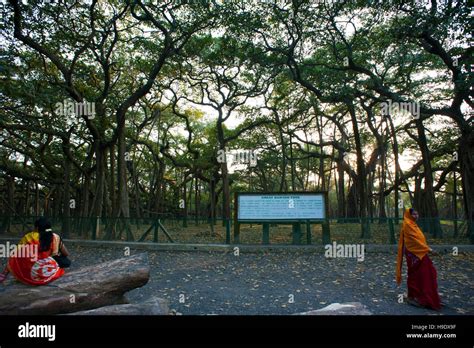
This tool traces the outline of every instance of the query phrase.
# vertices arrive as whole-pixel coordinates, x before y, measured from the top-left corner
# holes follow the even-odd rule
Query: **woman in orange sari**
[[[0,282],[6,279],[10,271],[16,279],[26,284],[33,285],[44,285],[49,283],[60,277],[64,274],[64,269],[59,267],[58,262],[52,257],[58,255],[60,251],[62,255],[67,256],[68,252],[58,235],[52,232],[50,223],[44,218],[41,218],[35,222],[35,230],[25,235],[20,241],[14,252],[10,257],[4,272],[0,274]]]
[[[437,272],[427,254],[434,251],[427,245],[425,237],[421,230],[416,223],[419,214],[413,209],[405,209],[404,218],[399,238],[396,277],[397,284],[400,285],[403,256],[405,253],[408,272],[407,286],[408,290],[408,296],[407,303],[414,305],[439,310],[441,305],[437,287]]]

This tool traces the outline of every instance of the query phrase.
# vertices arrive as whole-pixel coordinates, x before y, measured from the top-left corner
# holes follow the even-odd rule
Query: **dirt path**
[[[354,259],[327,259],[321,254],[290,252],[240,254],[236,257],[233,253],[175,252],[149,252],[151,267],[150,283],[129,293],[129,297],[132,302],[140,301],[151,296],[159,296],[168,300],[171,308],[185,315],[225,314],[230,315],[269,315],[291,314],[321,308],[333,302],[360,302],[366,305],[372,313],[402,315],[474,314],[474,253],[433,257],[433,261],[438,271],[439,291],[446,307],[440,312],[416,308],[403,303],[398,304],[398,296],[406,291],[406,284],[396,288],[394,280],[395,255],[384,253],[368,253],[362,263]],[[74,257],[74,268],[123,256],[124,250],[90,248],[71,246],[71,252]],[[140,252],[131,250],[131,254]]]

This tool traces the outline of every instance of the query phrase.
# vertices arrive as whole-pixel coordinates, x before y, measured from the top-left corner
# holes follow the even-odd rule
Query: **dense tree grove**
[[[466,1],[432,1],[198,0],[125,1],[105,0],[42,2],[11,0],[1,9],[0,116],[0,214],[5,217],[32,215],[98,217],[206,216],[231,218],[234,191],[282,192],[328,190],[330,217],[401,218],[402,207],[414,206],[430,222],[425,226],[434,237],[443,235],[439,218],[457,218],[465,220],[463,233],[469,234],[474,243],[474,206],[473,51],[469,41],[474,28]],[[362,223],[361,237],[370,237],[370,228]],[[0,233],[8,228],[9,219],[2,219]]]

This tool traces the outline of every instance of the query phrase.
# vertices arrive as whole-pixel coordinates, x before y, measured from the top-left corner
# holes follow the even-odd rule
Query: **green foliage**
[[[335,2],[330,5],[308,1],[295,1],[282,4],[233,2],[215,3],[187,2],[150,6],[144,2],[109,0],[99,2],[93,7],[85,3],[21,6],[21,27],[14,36],[13,17],[9,15],[1,26],[0,65],[0,176],[42,183],[45,193],[64,182],[64,165],[72,160],[71,192],[81,192],[86,177],[91,179],[90,194],[96,199],[99,165],[97,157],[103,151],[106,180],[117,179],[118,149],[120,135],[124,134],[126,151],[130,156],[124,188],[109,187],[104,202],[125,188],[127,195],[137,194],[144,202],[152,202],[162,189],[165,202],[176,200],[185,184],[188,192],[194,188],[191,182],[183,183],[183,177],[198,178],[203,199],[209,199],[210,180],[216,180],[218,190],[222,190],[222,166],[217,160],[217,152],[222,146],[234,151],[255,151],[258,155],[258,165],[232,168],[230,191],[246,190],[317,189],[325,177],[333,204],[337,204],[336,167],[344,149],[354,154],[358,142],[362,148],[364,166],[377,146],[377,135],[387,143],[387,164],[378,156],[373,174],[379,182],[370,183],[373,190],[382,188],[378,170],[387,169],[385,190],[394,187],[394,141],[398,141],[399,153],[421,158],[415,125],[410,115],[395,112],[383,118],[381,114],[382,104],[394,97],[421,103],[426,112],[422,116],[433,168],[449,167],[450,157],[473,120],[457,114],[472,99],[469,93],[474,77],[469,67],[473,63],[472,50],[467,48],[472,21],[468,21],[469,9],[463,2],[441,2],[433,9],[413,2],[397,1],[369,3],[365,1]],[[58,114],[55,105],[66,101],[95,103],[96,116],[89,119]],[[344,166],[346,196],[358,173],[356,159],[348,157]],[[349,111],[353,107],[356,115],[358,138]],[[387,120],[393,121],[396,131],[394,139]],[[456,57],[460,59],[457,71],[450,65]],[[374,130],[368,123],[369,113],[373,113]],[[416,171],[405,178],[412,185]],[[19,40],[18,31],[30,40]],[[375,192],[371,204],[376,205]]]

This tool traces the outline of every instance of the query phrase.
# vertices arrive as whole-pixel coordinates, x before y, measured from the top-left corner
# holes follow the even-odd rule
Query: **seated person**
[[[64,274],[64,268],[69,267],[71,261],[66,257],[70,254],[62,242],[60,236],[52,232],[50,222],[46,219],[42,217],[35,222],[35,230],[25,235],[20,241],[14,252],[9,259],[6,268],[0,275],[0,282],[5,280],[10,271],[16,279],[26,284],[35,285],[45,285],[60,277]]]

